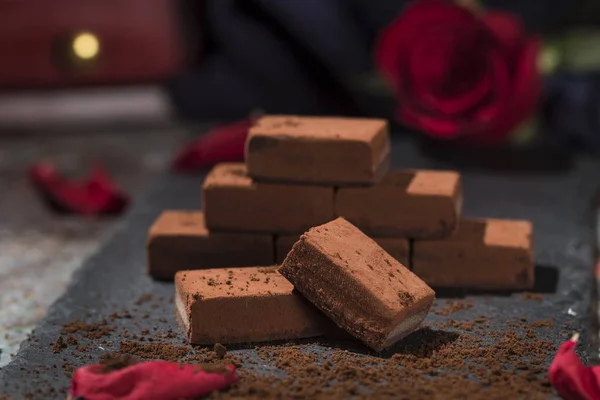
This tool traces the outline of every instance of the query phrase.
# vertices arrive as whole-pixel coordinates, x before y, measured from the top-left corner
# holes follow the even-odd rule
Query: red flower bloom
[[[383,33],[378,44],[376,62],[395,89],[399,105],[397,115],[401,122],[423,131],[432,136],[448,139],[468,135],[480,142],[498,142],[535,110],[541,94],[541,80],[537,67],[538,39],[527,35],[521,23],[514,15],[501,12],[486,12],[479,14],[447,0],[418,0],[407,8]]]

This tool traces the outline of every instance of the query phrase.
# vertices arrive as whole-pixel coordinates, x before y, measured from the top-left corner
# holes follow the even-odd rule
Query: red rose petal
[[[174,170],[180,173],[188,173],[212,166],[220,162],[239,161],[243,160],[245,143],[248,132],[254,121],[253,119],[245,119],[234,123],[220,126],[213,129],[206,134],[195,141],[189,144],[183,149],[179,153],[175,158],[172,165]]]
[[[68,180],[61,176],[54,166],[50,163],[40,162],[30,167],[29,176],[32,184],[49,203],[60,211],[85,215],[97,215],[121,213],[127,206],[129,201],[128,196],[113,183],[107,174],[103,166],[97,165],[93,170],[88,179],[81,182]]]
[[[516,65],[514,80],[512,86],[507,94],[508,98],[505,107],[489,123],[489,127],[485,133],[481,135],[476,140],[481,143],[495,144],[502,140],[530,115],[534,112],[538,105],[541,97],[542,87],[541,77],[537,68],[537,56],[539,49],[539,41],[536,39],[531,39],[526,42]]]
[[[549,374],[550,381],[561,397],[566,400],[600,400],[600,367],[587,367],[583,365],[574,350],[577,339],[577,334],[574,338],[562,344],[558,350],[556,355],[550,367]]]
[[[505,52],[506,56],[510,59],[514,59],[519,56],[525,36],[525,31],[522,22],[513,14],[495,11],[484,14],[482,18],[492,34]]]
[[[198,365],[185,365],[163,361],[151,361],[132,365],[122,369],[106,373],[99,373],[102,365],[92,365],[79,368],[73,376],[70,392],[72,398],[82,397],[86,400],[167,400],[189,399],[202,397],[213,391],[223,389],[238,380],[233,366],[227,366],[228,373],[205,372],[201,370]]]
[[[99,211],[101,209],[103,213],[112,214],[121,212],[128,205],[128,197],[121,191],[117,188],[108,175],[104,167],[98,164],[93,169],[89,179],[83,184],[87,192],[87,196]]]
[[[408,79],[411,84],[411,90],[420,105],[434,112],[449,116],[463,114],[482,102],[485,96],[489,94],[492,84],[490,76],[487,72],[488,64],[486,57],[478,57],[474,54],[469,55],[467,50],[458,52],[456,48],[460,46],[466,49],[474,47],[472,53],[476,53],[481,47],[475,46],[470,43],[456,45],[452,42],[457,40],[445,35],[446,39],[442,39],[439,33],[435,34],[441,42],[438,51],[431,48],[432,41],[428,42],[423,40],[416,46],[410,58],[410,68],[411,74]],[[472,60],[469,64],[480,64],[475,66],[465,65],[464,59]]]

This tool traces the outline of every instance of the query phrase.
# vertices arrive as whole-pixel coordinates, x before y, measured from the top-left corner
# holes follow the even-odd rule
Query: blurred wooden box
[[[0,0],[0,89],[51,87],[65,87],[88,84],[114,84],[150,82],[166,78],[179,72],[184,63],[184,41],[177,2],[172,0]]]

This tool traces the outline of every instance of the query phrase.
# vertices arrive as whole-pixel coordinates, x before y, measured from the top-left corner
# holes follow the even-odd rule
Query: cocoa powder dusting
[[[62,331],[63,334],[75,334],[80,335],[89,339],[98,339],[108,335],[115,329],[107,324],[109,323],[106,320],[102,320],[96,323],[86,323],[80,320],[75,320],[64,325]]]
[[[542,295],[538,293],[536,293],[524,292],[522,296],[526,300],[542,301]]]
[[[126,340],[120,341],[120,347],[117,354],[128,354],[147,359],[158,359],[175,362],[179,361],[191,352],[190,348],[187,346],[181,346],[168,343],[155,342],[147,343]]]
[[[471,400],[546,399],[553,393],[547,377],[547,367],[556,350],[555,344],[537,338],[536,332],[554,327],[554,322],[550,320],[529,321],[525,318],[516,318],[503,322],[502,331],[494,328],[499,323],[483,315],[466,320],[456,320],[448,318],[417,331],[383,354],[369,353],[364,347],[354,351],[360,344],[355,341],[332,342],[302,341],[309,344],[288,343],[277,345],[261,345],[255,348],[256,353],[239,352],[248,345],[232,346],[228,349],[219,343],[212,346],[192,346],[172,339],[182,339],[171,330],[139,328],[139,334],[119,330],[116,334],[125,339],[111,345],[115,351],[102,358],[103,372],[109,372],[131,365],[139,360],[159,360],[198,365],[198,371],[225,373],[227,364],[235,365],[240,379],[235,385],[222,391],[212,393],[208,399],[337,399],[342,398],[373,399],[442,400],[467,399]],[[79,354],[77,362],[64,359],[62,369],[68,377],[81,365],[98,363],[90,354],[87,339],[100,338],[115,330],[104,321],[93,324],[74,321],[66,325],[52,347],[65,354],[69,351]],[[454,301],[435,313],[445,315],[473,307],[469,301]]]
[[[53,347],[53,353],[58,353],[63,349],[67,347],[67,345],[64,341],[63,337],[62,336],[58,336],[57,340],[54,342]]]
[[[225,355],[227,350],[226,347],[219,343],[216,343],[214,346],[214,351],[218,357],[222,359]]]
[[[525,336],[516,331],[500,332],[490,332],[482,338],[471,334],[425,328],[410,336],[394,349],[394,354],[388,357],[361,354],[328,347],[325,352],[315,353],[311,345],[299,345],[263,346],[257,352],[266,364],[273,364],[285,372],[284,377],[258,373],[249,369],[240,370],[240,382],[227,391],[210,394],[209,398],[214,399],[350,398],[367,399],[380,398],[417,400],[424,399],[506,399],[513,398],[546,399],[552,391],[546,376],[547,359],[556,351],[552,343]]]
[[[473,306],[471,302],[463,301],[453,301],[441,309],[437,311],[434,311],[435,314],[445,316],[459,311],[466,310],[470,309]]]

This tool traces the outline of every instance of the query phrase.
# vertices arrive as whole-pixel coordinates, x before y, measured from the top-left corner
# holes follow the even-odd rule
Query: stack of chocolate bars
[[[226,163],[215,166],[206,178],[202,191],[204,211],[165,211],[151,227],[148,242],[148,271],[154,278],[171,280],[176,275],[178,315],[192,343],[239,342],[297,338],[323,334],[335,323],[377,350],[385,348],[417,327],[425,316],[433,299],[432,287],[523,290],[533,287],[532,227],[529,221],[503,220],[476,220],[461,218],[462,195],[460,174],[450,171],[412,170],[390,170],[390,139],[386,120],[284,116],[264,116],[251,128],[246,144],[246,163]]]

